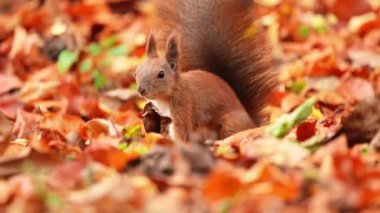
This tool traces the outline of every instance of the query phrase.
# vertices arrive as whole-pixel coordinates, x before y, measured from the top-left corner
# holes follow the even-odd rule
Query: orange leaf
[[[221,201],[221,200],[226,198],[233,197],[239,191],[243,188],[243,185],[238,178],[231,173],[231,171],[223,170],[214,170],[209,176],[206,181],[205,186],[203,190],[203,195],[206,200],[211,203]]]
[[[107,144],[101,144],[103,145],[97,144],[92,144],[86,149],[85,153],[95,160],[119,171],[120,171],[125,167],[128,162],[137,158],[138,158],[138,154],[132,153],[125,153],[114,147]]]
[[[64,115],[52,113],[50,113],[45,116],[44,120],[40,123],[40,128],[52,131],[55,131],[59,133],[63,136],[66,137],[70,135],[68,134],[74,133],[78,133],[80,129],[84,126],[84,122],[80,117],[68,115]]]

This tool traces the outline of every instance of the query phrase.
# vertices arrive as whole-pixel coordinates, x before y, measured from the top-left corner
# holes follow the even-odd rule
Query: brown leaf
[[[252,140],[256,139],[265,135],[265,128],[267,127],[263,126],[265,127],[261,127],[239,132],[224,139],[220,141],[216,141],[215,144],[216,145],[240,145],[241,141],[248,139],[252,139]]]
[[[171,122],[172,121],[168,118],[160,116],[157,112],[156,112],[152,103],[149,103],[145,105],[143,112],[143,121],[145,132],[165,133],[169,132],[168,131],[168,126]]]
[[[79,134],[78,132],[79,132],[84,125],[84,122],[80,117],[68,115],[64,115],[53,113],[48,113],[44,116],[44,120],[39,123],[40,128],[45,130],[54,131],[59,133],[69,141],[73,136],[73,134],[77,135],[78,138]]]
[[[7,74],[0,74],[0,95],[4,93],[8,92],[14,89],[18,89],[22,86],[22,82],[16,76]]]
[[[0,161],[0,163],[8,162],[25,158],[30,154],[31,150],[30,145],[29,147],[27,142],[25,142],[21,143],[17,141],[13,141],[4,146],[1,146]]]
[[[119,136],[123,128],[107,120],[101,119],[93,119],[84,124],[85,125],[81,128],[81,132],[83,136],[88,139],[95,138],[96,138],[102,135],[108,135],[114,137],[115,137]]]
[[[301,97],[297,95],[291,93],[284,97],[281,103],[281,108],[282,108],[284,112],[290,112],[296,108],[297,107],[304,102],[304,99]]]
[[[375,94],[374,89],[370,82],[362,78],[355,77],[351,76],[347,76],[342,78],[341,83],[338,89],[338,91],[342,96],[346,97],[350,100],[357,101],[362,101],[362,100],[371,98],[375,97]]]
[[[362,67],[368,66],[372,68],[376,68],[380,67],[380,53],[368,50],[350,50],[348,53],[349,58],[350,58],[353,63],[353,66],[357,66]],[[378,43],[380,40],[380,38],[378,42],[377,40]]]
[[[11,51],[10,52],[10,58],[13,58],[22,51],[24,47],[28,36],[26,30],[23,28],[19,28],[21,27],[17,28],[16,28]]]
[[[240,148],[241,155],[250,159],[265,160],[265,162],[271,162],[276,165],[279,165],[289,167],[295,167],[305,161],[310,155],[310,153],[307,149],[296,143],[292,143],[288,141],[280,141],[274,138],[268,137],[261,138],[250,140],[244,140],[244,143],[241,143]]]
[[[27,138],[33,134],[34,133],[35,133],[38,126],[38,123],[44,118],[39,114],[27,112],[21,109],[17,111],[16,121],[15,122],[13,131],[16,136],[17,134],[17,138]]]
[[[2,143],[8,140],[10,137],[11,136],[14,124],[15,123],[10,120],[0,111],[0,143]]]
[[[81,180],[81,173],[83,169],[84,169],[86,165],[84,161],[79,160],[77,161],[73,161],[67,162],[61,165],[56,166],[54,170],[50,175],[50,180],[48,181],[50,185],[58,189],[60,189],[66,191],[74,189],[79,186],[80,186]]]
[[[337,138],[325,145],[319,148],[316,153],[312,156],[312,160],[320,163],[325,158],[333,155],[338,153],[341,154],[345,154],[349,151],[347,143],[347,137],[343,135]]]

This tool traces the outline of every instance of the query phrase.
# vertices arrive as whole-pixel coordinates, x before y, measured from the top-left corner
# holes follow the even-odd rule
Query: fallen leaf
[[[115,124],[108,120],[100,119],[93,119],[85,123],[81,129],[82,134],[88,139],[95,138],[96,138],[102,135],[108,135],[114,137],[115,137],[119,136],[122,129],[121,127]]]
[[[234,174],[227,170],[218,169],[214,169],[209,176],[206,181],[203,191],[203,196],[206,201],[210,203],[213,203],[221,201],[224,199],[229,198],[236,196],[239,191],[244,189],[244,186],[239,179],[239,178],[234,175]]]
[[[368,1],[344,0],[336,0],[334,1],[329,1],[334,3],[329,5],[331,10],[339,19],[343,21],[347,21],[351,19],[354,16],[360,15],[365,13],[371,11],[371,7]]]
[[[15,35],[13,41],[12,48],[10,52],[10,58],[13,58],[22,51],[25,45],[27,37],[28,36],[26,30],[23,28],[18,27],[15,31]]]
[[[65,50],[61,52],[58,58],[58,69],[61,73],[65,73],[69,71],[73,64],[77,62],[79,55],[78,53],[67,50]]]
[[[362,67],[368,66],[372,68],[379,68],[380,66],[380,53],[375,52],[371,51],[361,50],[352,50],[348,52],[348,55],[351,60],[352,60],[353,64],[353,66]]]
[[[296,134],[297,136],[297,140],[302,142],[312,137],[316,134],[317,129],[316,128],[316,120],[311,120],[313,121],[307,121],[303,122],[297,126]]]
[[[329,157],[335,154],[344,154],[348,153],[349,149],[348,148],[347,137],[343,135],[337,138],[332,141],[328,142],[329,143],[319,148],[316,152],[312,157],[313,161],[318,162],[322,162],[323,159],[327,157]]]
[[[351,100],[357,101],[361,101],[367,99],[369,99],[375,97],[375,94],[374,89],[369,81],[366,80],[358,77],[349,76],[342,78],[338,91],[342,96],[346,97]]]
[[[48,113],[44,115],[44,119],[39,123],[39,127],[42,129],[51,131],[55,131],[59,133],[68,141],[78,140],[80,136],[78,132],[82,129],[84,125],[84,121],[80,118],[76,116],[65,115],[50,113]]]
[[[133,160],[138,158],[138,155],[135,153],[126,153],[121,151],[115,147],[111,146],[108,144],[104,144],[96,143],[95,145],[93,144],[86,148],[85,153],[95,161],[102,163],[107,166],[117,170],[120,171],[126,166],[129,161]]]
[[[12,134],[13,127],[15,123],[10,120],[0,111],[0,143],[6,142],[9,139]]]
[[[19,89],[22,85],[22,83],[20,80],[20,79],[13,75],[7,75],[9,74],[3,75],[5,74],[0,74],[0,95],[4,93],[8,92],[15,89]]]
[[[315,98],[311,98],[307,100],[301,105],[291,113],[281,116],[276,122],[267,127],[267,132],[272,135],[276,137],[281,138],[283,137],[290,132],[293,127],[309,117],[312,112],[312,108],[316,101],[316,99]]]
[[[265,159],[270,162],[272,162],[277,165],[292,167],[299,165],[303,161],[311,154],[307,149],[303,148],[300,144],[287,141],[280,141],[276,139],[270,138],[260,138],[253,140],[249,140],[244,143],[240,145],[240,151],[243,156],[254,159]]]

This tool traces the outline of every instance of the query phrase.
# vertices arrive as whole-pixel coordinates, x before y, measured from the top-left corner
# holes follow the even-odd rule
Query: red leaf
[[[288,94],[284,91],[276,90],[272,92],[270,96],[269,104],[274,105],[272,106],[277,106],[279,107],[283,101],[283,100],[287,95]]]
[[[371,7],[368,2],[369,1],[359,0],[335,0],[335,1],[332,5],[331,10],[340,20],[344,21],[348,21],[352,18],[351,17],[363,14],[371,11]]]
[[[296,132],[298,142],[299,141],[304,141],[314,136],[316,132],[316,125],[317,121],[315,120],[311,120],[313,121],[306,121],[298,125]]]

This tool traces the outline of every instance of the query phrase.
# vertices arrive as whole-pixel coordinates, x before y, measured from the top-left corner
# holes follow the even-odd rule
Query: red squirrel
[[[157,30],[150,35],[147,46],[148,61],[137,68],[136,79],[139,93],[153,103],[160,115],[171,118],[172,122],[169,127],[169,135],[173,140],[188,141],[196,140],[193,136],[200,140],[211,139],[222,139],[237,132],[255,127],[260,121],[260,114],[268,95],[275,83],[275,74],[271,68],[272,59],[264,42],[264,38],[255,21],[253,2],[249,0],[214,0],[210,1],[200,0],[155,0],[155,5],[157,17]],[[164,50],[164,56],[159,56],[158,50]]]

